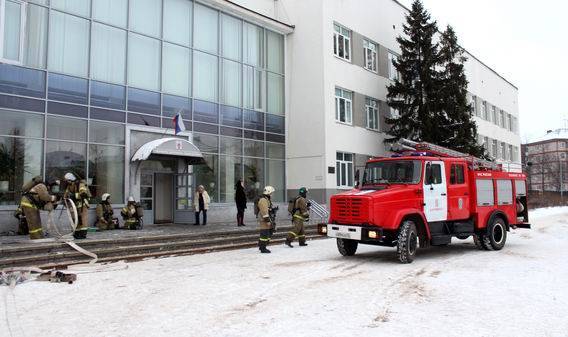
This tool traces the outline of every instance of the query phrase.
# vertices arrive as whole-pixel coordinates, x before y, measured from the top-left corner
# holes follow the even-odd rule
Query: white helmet
[[[102,201],[107,201],[107,200],[111,195],[108,193],[104,193],[102,196]]]
[[[134,202],[135,200],[133,196],[129,196],[128,198],[128,202]]]
[[[263,194],[266,195],[270,195],[275,191],[274,187],[270,186],[265,186],[264,191],[263,189]]]
[[[69,172],[64,175],[64,179],[71,182],[75,182],[76,180],[76,176],[72,173]]]

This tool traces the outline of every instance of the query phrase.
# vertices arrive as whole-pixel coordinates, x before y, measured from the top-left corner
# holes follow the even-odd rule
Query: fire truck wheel
[[[418,235],[415,223],[413,221],[407,220],[402,223],[399,233],[398,237],[397,250],[397,254],[398,258],[401,263],[411,263],[414,259],[418,245]]]
[[[505,223],[503,219],[499,217],[495,217],[492,222],[488,225],[487,234],[483,235],[483,243],[486,249],[491,250],[501,250],[504,246],[506,241],[507,235],[506,227]]]
[[[358,241],[338,238],[337,241],[337,245],[339,253],[343,256],[353,256],[356,252],[358,245]]]

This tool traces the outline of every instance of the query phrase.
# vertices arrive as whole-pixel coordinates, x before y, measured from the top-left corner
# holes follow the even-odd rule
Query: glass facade
[[[193,131],[194,142],[205,155],[208,164],[194,167],[195,185],[205,185],[214,202],[233,203],[236,180],[244,179],[249,199],[253,200],[267,183],[277,187],[276,202],[285,200],[284,124],[284,39],[282,35],[210,7],[187,0],[58,0],[27,2],[0,0],[6,9],[1,23],[4,27],[0,55],[0,205],[15,205],[23,182],[38,174],[47,178],[59,177],[69,169],[88,179],[95,199],[107,191],[118,204],[126,198],[125,173],[128,169],[127,124],[133,124],[152,127],[171,128],[173,115],[182,113],[187,130]]]

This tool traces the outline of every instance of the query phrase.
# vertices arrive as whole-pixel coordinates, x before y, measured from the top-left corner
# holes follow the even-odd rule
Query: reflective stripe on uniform
[[[39,232],[42,232],[42,228],[37,228],[39,229],[29,230],[30,235],[31,234]]]
[[[303,221],[303,220],[306,218],[300,215],[294,214],[293,217]]]
[[[262,237],[258,239],[261,241],[265,241],[266,242],[270,241],[270,238],[262,238]]]
[[[295,238],[299,236],[294,232],[291,232],[290,230],[289,234],[293,235]]]
[[[26,201],[23,200],[20,202],[20,206],[32,208],[36,209],[38,208],[34,205]]]
[[[80,228],[76,228],[75,231],[87,231],[88,229],[88,227],[82,227]]]

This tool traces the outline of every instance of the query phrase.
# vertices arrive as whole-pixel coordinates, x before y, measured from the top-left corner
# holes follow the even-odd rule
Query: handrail
[[[308,199],[311,205],[310,208],[310,212],[314,214],[320,221],[320,223],[327,223],[327,221],[329,217],[329,213],[326,207],[318,203],[314,200],[312,199]],[[313,218],[312,216],[309,218]]]

